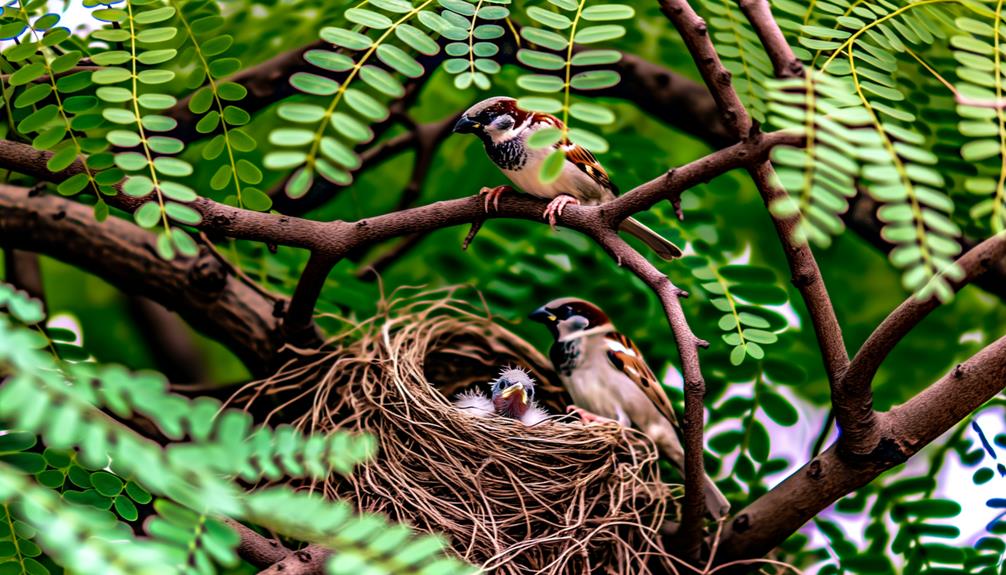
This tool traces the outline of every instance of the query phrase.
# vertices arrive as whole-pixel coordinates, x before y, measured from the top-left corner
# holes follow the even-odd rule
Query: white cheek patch
[[[503,131],[498,131],[494,129],[490,129],[489,132],[495,144],[508,141],[520,136],[522,132],[527,129],[531,121],[531,117],[529,117],[519,125],[512,126],[510,129]]]

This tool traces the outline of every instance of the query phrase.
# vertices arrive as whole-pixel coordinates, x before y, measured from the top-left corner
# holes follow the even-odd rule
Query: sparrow
[[[672,406],[660,383],[636,346],[629,338],[619,332],[601,309],[586,301],[574,298],[560,298],[547,303],[530,314],[530,319],[543,323],[550,331],[555,341],[548,352],[553,365],[576,405],[569,410],[579,412],[583,420],[602,419],[613,420],[624,426],[634,425],[652,439],[661,451],[683,474],[684,458],[680,429]],[[719,519],[729,511],[730,504],[707,475],[704,491],[707,509],[714,519]]]
[[[469,391],[458,395],[454,403],[455,406],[477,417],[488,417],[496,415],[518,420],[528,426],[534,425],[548,418],[548,413],[534,402],[535,383],[526,370],[519,368],[504,368],[496,379],[490,382],[491,388],[491,397],[486,397],[481,391]]]
[[[597,205],[614,199],[619,192],[604,169],[589,150],[564,138],[549,147],[535,149],[527,145],[528,138],[537,131],[548,128],[564,129],[562,121],[551,115],[518,109],[517,100],[507,97],[492,97],[477,103],[462,114],[453,128],[454,133],[469,133],[477,135],[482,141],[488,156],[512,183],[533,196],[550,201],[543,215],[554,229],[557,215],[561,216],[565,206],[570,204]],[[633,218],[627,218],[620,224],[620,229],[639,239],[666,261],[682,256],[680,248]],[[541,164],[557,148],[565,153],[565,163],[557,180],[544,184],[539,177]],[[508,190],[509,186],[498,186],[493,188],[483,187],[479,193],[485,195],[485,207],[488,212],[490,203],[497,209],[500,195]]]

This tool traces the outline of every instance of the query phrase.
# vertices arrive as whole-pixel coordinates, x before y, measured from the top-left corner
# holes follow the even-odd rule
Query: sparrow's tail
[[[684,475],[684,453],[676,427],[673,423],[663,420],[663,425],[652,426],[646,429],[647,434],[652,437],[665,457]],[[718,520],[725,516],[730,510],[730,503],[707,474],[704,478],[704,497],[707,510],[712,519]]]
[[[719,520],[729,512],[730,507],[730,503],[720,491],[710,477],[706,476],[705,478],[704,493],[706,505],[708,511],[714,520]]]
[[[620,229],[642,241],[656,253],[661,258],[665,260],[672,260],[682,256],[682,250],[672,242],[666,239],[654,231],[633,218],[627,218],[621,224]]]

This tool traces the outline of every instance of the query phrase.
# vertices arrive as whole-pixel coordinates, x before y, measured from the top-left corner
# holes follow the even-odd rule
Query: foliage
[[[438,558],[444,543],[435,537],[421,536],[391,555],[381,535],[387,521],[376,516],[353,516],[345,502],[330,502],[280,487],[244,492],[238,483],[294,477],[324,478],[333,472],[349,474],[355,464],[371,456],[375,447],[370,437],[352,437],[345,433],[306,436],[290,426],[252,426],[250,414],[232,409],[222,410],[218,400],[203,398],[191,400],[167,392],[165,380],[156,374],[132,374],[121,368],[63,362],[45,351],[47,340],[14,320],[40,321],[38,303],[6,287],[8,315],[0,316],[0,365],[7,376],[0,388],[0,421],[8,431],[0,435],[0,498],[7,523],[0,566],[31,573],[48,571],[36,558],[43,551],[48,559],[80,573],[174,573],[179,568],[202,574],[239,563],[234,550],[239,538],[216,517],[244,518],[283,534],[325,544],[342,553],[332,562],[333,573],[344,572],[351,557],[361,566],[381,556],[387,573],[410,573],[426,564],[445,574],[469,570],[455,559]],[[99,407],[124,420],[138,414],[156,425],[167,441],[166,448],[151,442],[104,414]],[[154,519],[145,524],[150,538],[136,538],[127,524],[139,520],[138,507],[151,503],[151,493],[164,497],[153,504]],[[46,445],[44,452],[30,451],[40,439]],[[412,538],[406,530],[401,541]]]
[[[624,80],[614,69],[625,50],[698,78],[655,3],[612,4],[593,0],[414,0],[215,2],[204,0],[88,2],[88,18],[70,21],[43,0],[5,3],[0,21],[3,137],[54,153],[47,166],[58,171],[81,159],[85,170],[54,187],[57,193],[94,205],[97,218],[122,217],[104,201],[119,192],[145,199],[133,220],[158,232],[160,255],[184,261],[197,252],[192,205],[201,196],[256,211],[276,210],[322,220],[366,218],[409,204],[411,151],[365,163],[418,122],[441,120],[489,94],[514,94],[526,108],[557,114],[566,124],[545,145],[566,137],[597,152],[623,190],[700,156],[706,148],[628,103],[594,96]],[[0,436],[0,551],[28,573],[70,564],[80,572],[121,550],[105,543],[124,539],[150,568],[187,565],[199,573],[234,565],[234,536],[217,518],[235,516],[295,538],[339,547],[347,572],[383,553],[391,533],[440,559],[416,552],[424,568],[463,569],[439,552],[443,545],[366,516],[352,519],[347,507],[270,487],[247,496],[238,485],[348,471],[368,450],[365,438],[304,436],[288,426],[260,427],[213,399],[176,396],[150,368],[164,368],[160,345],[117,291],[74,268],[47,259],[42,262],[50,311],[72,312],[88,337],[86,344],[45,316],[39,304],[0,284],[3,428],[19,431]],[[772,81],[772,65],[737,2],[704,0],[696,5],[745,105],[765,129],[793,129],[807,136],[805,148],[777,148],[771,157],[789,198],[770,207],[777,216],[801,215],[798,239],[813,243],[851,351],[907,292],[949,300],[961,246],[1001,231],[1005,219],[1000,1],[773,0],[774,15],[809,73],[803,78]],[[806,309],[778,273],[786,264],[751,182],[731,173],[685,193],[680,223],[667,205],[639,215],[649,226],[691,248],[685,262],[657,266],[692,297],[683,303],[696,334],[711,343],[701,356],[709,394],[709,468],[738,508],[767,491],[818,438],[817,408],[829,395]],[[343,260],[325,281],[317,311],[356,318],[371,316],[382,294],[407,285],[473,283],[495,316],[544,350],[549,336],[521,319],[541,302],[572,293],[601,304],[669,384],[678,377],[661,309],[642,283],[580,235],[528,222],[488,221],[467,253],[458,249],[466,230],[446,229],[413,239],[374,283],[360,270],[390,250],[382,245]],[[852,573],[915,567],[927,550],[949,571],[989,573],[1001,564],[1000,521],[971,550],[947,551],[971,534],[950,535],[951,514],[954,495],[917,479],[940,468],[901,470],[861,490],[786,544],[786,559]],[[966,290],[905,339],[882,366],[874,386],[878,410],[897,405],[1001,331],[1006,315],[991,298]],[[421,203],[459,197],[503,180],[473,139],[448,138],[419,184]],[[302,250],[213,237],[228,262],[270,290],[289,296],[308,256]],[[302,69],[271,84],[282,99],[272,106],[239,81],[242,73],[306,45]],[[1002,464],[972,436],[941,443],[974,469],[974,489],[998,490]],[[849,204],[860,189],[893,248],[887,261],[846,230]],[[213,383],[240,381],[248,374],[221,345],[197,338]],[[147,418],[169,443],[161,449],[108,416]],[[848,517],[866,518],[876,542],[867,548],[844,534]],[[302,527],[327,521],[333,530],[306,534]],[[153,515],[142,537],[129,530]],[[33,184],[28,177],[6,174],[10,183]],[[298,515],[274,513],[282,505],[297,506]],[[678,385],[667,390],[680,403]]]

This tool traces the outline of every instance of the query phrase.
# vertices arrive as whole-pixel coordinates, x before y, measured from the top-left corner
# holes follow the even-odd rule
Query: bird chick
[[[534,402],[535,383],[526,370],[519,368],[504,368],[496,379],[491,382],[491,396],[488,397],[479,391],[464,392],[456,397],[454,404],[457,408],[477,417],[487,417],[496,415],[519,420],[526,425],[535,425],[548,417],[548,413]]]

